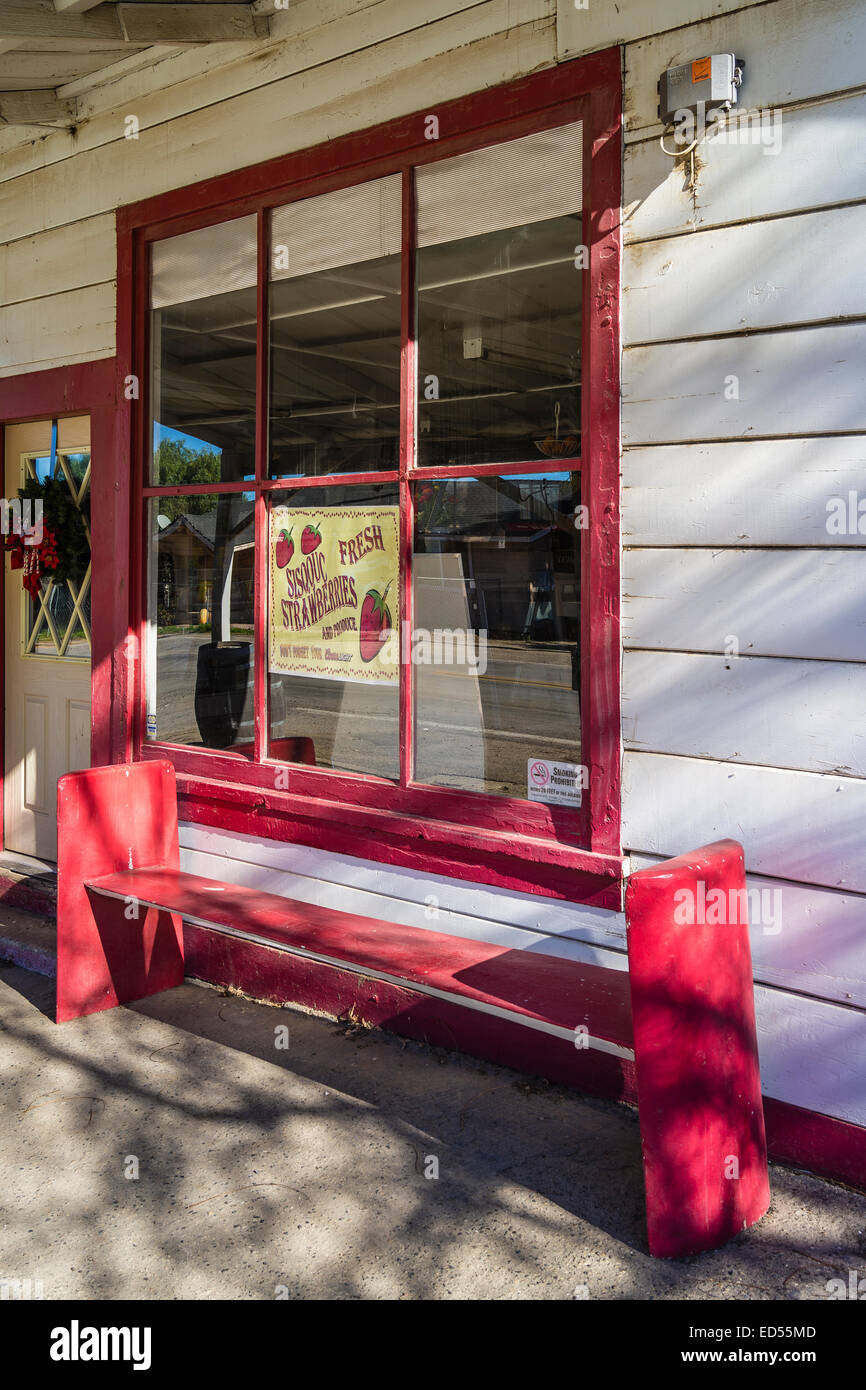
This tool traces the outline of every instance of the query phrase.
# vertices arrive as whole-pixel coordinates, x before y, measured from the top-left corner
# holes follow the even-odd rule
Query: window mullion
[[[270,221],[268,212],[260,209],[257,216],[256,427],[255,442],[254,565],[254,760],[259,763],[267,757],[269,738],[268,717],[268,679],[266,665],[266,632],[268,621],[268,522],[266,500],[261,488],[262,479],[267,477],[269,357],[269,265]]]
[[[415,293],[415,193],[414,170],[410,167],[403,170],[402,206],[401,330],[400,451],[400,581],[402,590],[400,648],[400,782],[405,788],[413,777],[413,703],[411,649],[412,617],[412,550],[413,502],[410,476],[415,460],[416,392]]]

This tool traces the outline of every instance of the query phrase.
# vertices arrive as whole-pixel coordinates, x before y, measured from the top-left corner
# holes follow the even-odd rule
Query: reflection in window
[[[275,478],[395,469],[399,452],[400,354],[401,321],[400,298],[401,178],[394,176],[278,208],[272,215],[270,315],[270,476]]]
[[[416,485],[413,645],[415,716],[415,781],[526,799],[528,762],[531,758],[580,764],[580,549],[579,474],[554,474],[435,481]]]
[[[253,703],[254,560],[253,504],[247,496],[238,494],[155,497],[150,504],[150,553],[147,737],[164,742],[227,749],[252,757],[254,708]]]
[[[151,405],[153,422],[151,479],[154,484],[173,486],[242,480],[254,474],[256,382],[256,218],[246,217],[154,243],[152,252],[151,315]]]
[[[580,450],[580,379],[582,255],[580,123],[421,167],[417,172],[418,209],[417,294],[418,375],[418,465],[431,467],[578,457]]]

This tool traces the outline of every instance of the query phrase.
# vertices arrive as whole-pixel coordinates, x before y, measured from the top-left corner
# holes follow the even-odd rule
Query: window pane
[[[254,707],[253,702],[254,543],[253,502],[247,494],[210,494],[152,498],[150,502],[149,610],[146,681],[148,739],[234,751],[252,757]]]
[[[417,172],[418,244],[416,263],[418,362],[418,466],[466,465],[578,456],[580,451],[580,377],[582,266],[581,125],[577,123],[420,168]]]
[[[55,540],[63,542],[60,568],[43,571],[38,595],[27,594],[24,630],[24,653],[91,661],[91,613],[90,452],[82,451],[30,457],[25,462],[25,488],[38,483],[51,491],[53,504],[43,495],[44,515],[55,515],[55,507],[65,504],[68,509],[62,537],[55,535]],[[34,504],[25,503],[25,519]],[[51,530],[48,520],[43,523]]]
[[[168,486],[238,480],[253,476],[255,463],[256,347],[256,218],[246,217],[155,243],[152,250],[151,337],[152,482]]]
[[[398,577],[398,495],[396,485],[379,486],[342,486],[270,494],[268,647],[270,714],[270,757],[283,762],[297,761],[393,779],[399,776],[399,662],[396,643],[401,629],[401,600]]]
[[[579,474],[553,473],[545,475],[454,480],[417,484],[413,582],[414,618],[412,654],[414,678],[415,781],[535,800],[556,799],[529,791],[528,768],[533,759],[578,766],[581,761],[580,710],[580,549]]]
[[[395,176],[278,208],[272,215],[270,313],[270,477],[288,478],[346,472],[383,471],[398,467],[399,443],[401,314],[400,307],[401,178]]]

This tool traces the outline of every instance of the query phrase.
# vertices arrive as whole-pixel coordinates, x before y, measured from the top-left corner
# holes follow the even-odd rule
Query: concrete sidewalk
[[[0,1201],[0,1278],[41,1280],[45,1298],[418,1299],[827,1299],[827,1280],[866,1275],[866,1197],[802,1173],[772,1167],[773,1204],[767,1218],[722,1251],[677,1262],[654,1261],[645,1253],[637,1113],[466,1058],[286,1009],[271,1008],[194,985],[58,1028],[51,1021],[54,981],[8,965],[0,970]],[[282,1027],[288,1029],[288,1048],[277,1047]]]

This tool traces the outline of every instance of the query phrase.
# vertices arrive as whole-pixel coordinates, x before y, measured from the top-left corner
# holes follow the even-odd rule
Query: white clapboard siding
[[[418,109],[422,110],[550,64],[554,57],[552,24],[522,23],[504,33],[515,6],[509,0],[491,0],[464,13],[397,38],[377,48],[340,59],[310,73],[303,73],[164,123],[141,129],[138,140],[124,140],[119,115],[113,141],[75,156],[76,178],[71,181],[66,159],[28,174],[28,196],[23,199],[17,177],[0,183],[0,240],[6,240],[95,214],[123,204],[311,146]],[[515,0],[518,11],[537,14],[538,0]]]
[[[624,158],[624,238],[631,241],[760,218],[774,214],[805,211],[866,198],[866,143],[861,136],[866,125],[866,95],[857,95],[781,112],[781,143],[775,155],[759,144],[736,144],[709,137],[696,149],[697,182],[692,189],[689,159],[675,161],[663,155],[656,136],[627,146]],[[780,241],[786,237],[785,225],[779,224]]]
[[[673,651],[736,652],[741,656],[803,657],[819,660],[866,661],[866,592],[862,554],[851,550],[722,550],[652,548],[623,551],[623,630],[625,646]]]
[[[837,771],[866,778],[866,664],[725,656],[677,652],[625,651],[623,665],[623,740],[629,749],[821,772]]]
[[[19,303],[27,299],[36,299],[113,280],[116,269],[116,241],[115,216],[110,212],[0,246],[0,305]]]
[[[750,904],[762,903],[757,914],[750,909],[750,935],[754,978],[758,982],[866,1009],[866,970],[863,963],[866,952],[866,897],[844,892],[748,874],[746,884],[752,896]],[[662,857],[631,854],[632,872],[664,861]]]
[[[857,323],[694,342],[680,347],[663,344],[627,349],[623,354],[622,401],[623,443],[630,445],[768,436],[852,432],[866,430],[866,392],[863,388],[863,364],[866,359],[866,324]]]
[[[659,133],[657,80],[664,70],[704,55],[730,51],[745,60],[745,78],[738,95],[738,110],[777,107],[864,85],[863,52],[866,47],[866,9],[860,0],[822,0],[821,5],[804,5],[801,0],[778,0],[774,3],[754,5],[705,23],[665,33],[669,15],[646,8],[647,17],[655,15],[657,33],[627,48],[624,98],[626,139],[651,129]]]
[[[589,50],[632,41],[649,34],[670,30],[721,14],[730,14],[743,6],[749,0],[665,0],[664,6],[647,4],[647,0],[619,0],[615,3],[600,3],[596,0],[557,0],[558,56],[560,60]]]
[[[861,1126],[866,1125],[866,1014],[859,1009],[804,998],[758,985],[754,991],[762,1094]]]
[[[623,456],[622,518],[624,543],[641,546],[866,546],[866,435],[835,438],[738,441],[698,445],[676,445],[629,449]],[[828,531],[828,520],[844,502],[847,523],[856,515],[857,527],[846,524],[844,535]],[[862,519],[856,512],[864,502]],[[853,513],[850,494],[855,493]]]
[[[38,368],[114,355],[115,349],[115,284],[110,282],[5,307],[0,312],[0,376],[11,375]]]
[[[854,206],[716,229],[627,245],[623,265],[623,337],[626,345],[778,327],[866,315],[866,265],[862,249],[866,242],[866,203]]]
[[[207,855],[211,861],[211,876],[227,882],[245,866],[281,877],[286,886],[275,890],[306,901],[325,902],[319,895],[333,889],[353,895],[358,913],[375,916],[377,909],[360,906],[367,899],[379,902],[384,899],[404,903],[421,917],[426,925],[436,930],[436,922],[448,915],[485,924],[498,923],[539,936],[556,936],[616,947],[624,942],[624,920],[621,914],[613,911],[465,881],[294,844],[276,842],[199,825],[180,824],[181,853]],[[338,897],[327,903],[337,907],[348,899]]]
[[[628,752],[624,755],[623,806],[623,843],[641,852],[673,856],[728,835],[741,841],[745,848],[747,869],[763,875],[866,893],[866,780],[641,752]]]

